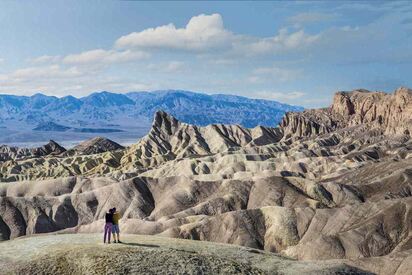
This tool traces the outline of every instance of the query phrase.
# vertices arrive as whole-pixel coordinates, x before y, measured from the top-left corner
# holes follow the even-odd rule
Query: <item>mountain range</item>
[[[78,98],[71,96],[67,96],[60,98],[39,93],[32,96],[0,95],[0,126],[5,135],[0,139],[0,143],[45,141],[51,138],[61,141],[65,139],[75,139],[79,140],[89,138],[85,133],[113,133],[109,137],[122,142],[125,137],[130,138],[134,137],[134,141],[149,130],[151,120],[155,112],[159,110],[164,110],[182,121],[202,126],[215,123],[232,124],[239,124],[245,127],[254,127],[258,125],[271,126],[277,126],[285,112],[302,110],[304,108],[280,103],[275,101],[220,94],[210,95],[186,91],[170,90],[151,92],[133,92],[122,94],[103,92],[93,93],[85,97]],[[57,132],[73,132],[64,136]],[[49,132],[54,132],[50,138],[50,133],[43,134],[38,131]],[[119,134],[117,132],[127,132]],[[32,140],[36,138],[41,140]]]

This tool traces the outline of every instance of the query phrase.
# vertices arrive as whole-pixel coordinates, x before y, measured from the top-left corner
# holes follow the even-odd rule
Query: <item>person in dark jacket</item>
[[[105,219],[104,236],[104,243],[106,243],[106,238],[107,236],[108,241],[107,243],[110,244],[111,236],[112,232],[113,220],[113,209],[110,209],[105,215]]]

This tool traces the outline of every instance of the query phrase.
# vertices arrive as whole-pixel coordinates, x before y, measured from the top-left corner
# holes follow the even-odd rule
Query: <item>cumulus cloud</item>
[[[224,28],[223,24],[223,20],[220,14],[216,14],[208,15],[202,14],[197,16],[192,17],[188,23],[184,28],[177,28],[173,23],[166,25],[147,29],[140,32],[134,32],[119,38],[115,44],[117,47],[124,48],[134,47],[143,48],[169,48],[185,50],[193,50],[195,51],[221,47],[225,45],[233,34]]]
[[[86,65],[100,64],[98,63],[104,64],[123,63],[141,59],[148,58],[149,54],[144,52],[127,50],[123,51],[108,50],[98,49],[87,51],[77,54],[73,54],[65,56],[62,61],[66,64],[77,64],[81,65],[88,64]]]
[[[44,55],[28,60],[30,66],[0,75],[0,91],[21,91],[40,90],[57,94],[70,90],[70,93],[77,93],[82,89],[86,93],[99,87],[106,89],[114,88],[118,91],[138,87],[169,88],[182,83],[198,83],[204,80],[204,85],[208,90],[220,89],[221,85],[215,83],[229,83],[227,78],[230,73],[227,68],[247,63],[246,59],[253,60],[254,55],[264,54],[275,55],[290,50],[301,49],[316,40],[318,36],[308,34],[301,30],[290,32],[286,29],[280,29],[276,35],[264,38],[232,33],[224,27],[222,16],[218,14],[205,15],[201,14],[190,19],[186,26],[179,28],[172,24],[147,29],[120,37],[114,44],[113,48],[106,49],[100,48],[67,55]],[[262,84],[275,79],[281,82],[292,80],[298,75],[295,71],[276,67],[263,67],[255,70],[248,80],[250,84],[257,83]],[[127,70],[123,67],[117,66],[113,76],[116,80],[110,81],[114,70],[109,70],[113,64],[121,64],[138,60],[147,59],[153,56],[149,65],[137,67],[130,66]],[[189,67],[194,69],[192,74],[182,75],[183,79],[164,78],[164,74],[175,74],[184,72]],[[152,53],[153,49],[164,50],[165,56]],[[249,71],[255,66],[251,63],[244,67]],[[123,77],[119,70],[124,72],[127,76]],[[148,68],[149,72],[138,68]],[[245,79],[240,80],[244,85]],[[172,50],[179,50],[175,54]],[[176,57],[182,60],[177,62]]]
[[[208,15],[202,14],[197,16],[192,17],[188,23],[184,28],[177,28],[172,24],[147,29],[140,32],[134,32],[121,37],[116,41],[115,46],[119,48],[169,49],[173,49],[202,52],[209,51],[213,49],[225,50],[240,54],[258,54],[277,53],[280,51],[302,48],[314,42],[319,37],[316,35],[310,35],[301,30],[294,32],[290,32],[285,28],[280,30],[276,36],[260,38],[250,36],[235,34],[224,28],[223,20],[221,14],[216,14]]]

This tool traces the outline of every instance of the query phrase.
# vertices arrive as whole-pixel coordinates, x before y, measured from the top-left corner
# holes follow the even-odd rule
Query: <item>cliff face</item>
[[[287,139],[294,136],[301,137],[306,137],[315,136],[321,134],[325,134],[333,131],[333,129],[331,121],[323,120],[311,115],[311,111],[306,111],[302,113],[287,113],[284,117],[280,124],[280,127],[283,131],[283,138]]]
[[[327,109],[318,109],[306,110],[300,113],[291,112],[286,114],[279,126],[284,130],[284,139],[294,136],[301,137],[308,137],[331,132],[338,129],[355,126],[364,125],[371,129],[377,129],[388,135],[410,135],[412,131],[412,90],[402,87],[391,94],[380,92],[372,92],[365,90],[357,90],[350,92],[337,92],[334,97],[332,105]]]
[[[348,93],[344,92],[340,92],[335,95],[333,103],[331,107],[331,112],[343,120],[343,125],[350,126],[358,125],[363,123],[368,124],[374,127],[381,128],[387,134],[410,134],[412,130],[412,90],[407,88],[401,87],[392,94],[388,94],[381,92],[370,92],[363,90],[358,90]]]

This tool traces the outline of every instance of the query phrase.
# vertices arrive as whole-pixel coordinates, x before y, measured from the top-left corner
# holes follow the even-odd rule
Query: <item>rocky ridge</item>
[[[81,143],[75,146],[75,147],[71,149],[74,150],[76,154],[83,154],[87,155],[94,154],[104,153],[104,152],[120,150],[124,149],[124,147],[117,143],[113,141],[106,138],[101,137],[97,137],[92,139],[91,139]]]
[[[3,145],[0,146],[0,162],[11,160],[20,160],[28,158],[33,158],[47,156],[55,156],[63,153],[67,150],[54,141],[50,139],[49,143],[43,146],[35,148],[21,148]]]
[[[328,108],[311,110],[306,110],[301,113],[287,113],[280,124],[285,131],[285,137],[295,136],[302,137],[329,133],[333,131],[347,127],[353,127],[361,125],[371,130],[376,129],[388,135],[392,134],[399,135],[405,134],[410,136],[412,129],[412,90],[404,87],[400,87],[392,94],[387,94],[383,92],[372,92],[365,90],[357,90],[350,92],[339,92],[335,94],[332,105]]]

